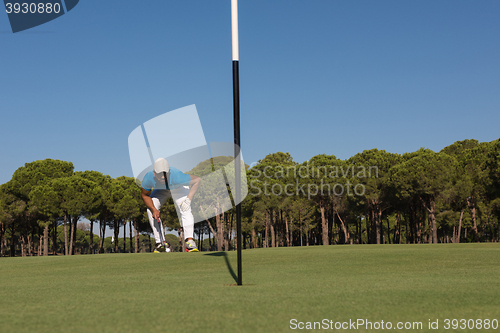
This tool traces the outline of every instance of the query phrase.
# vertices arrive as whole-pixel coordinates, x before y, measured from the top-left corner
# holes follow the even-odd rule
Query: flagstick
[[[242,249],[241,220],[241,169],[240,146],[241,148],[240,135],[240,116],[239,93],[239,51],[238,28],[238,15],[237,0],[231,0],[232,41],[232,60],[233,72],[233,108],[234,130],[235,156],[235,189],[234,198],[236,205],[237,238],[237,251],[238,273],[238,279],[237,284],[242,286],[242,262],[241,253]]]

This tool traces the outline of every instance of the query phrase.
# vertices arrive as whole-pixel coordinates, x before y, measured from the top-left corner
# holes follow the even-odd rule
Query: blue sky
[[[240,53],[241,125],[242,148],[247,165],[277,151],[289,152],[296,161],[302,162],[318,154],[329,154],[345,159],[366,149],[376,148],[399,154],[425,147],[437,151],[458,140],[471,139],[490,141],[500,137],[500,0],[470,1],[451,0],[427,1],[239,0]],[[233,141],[232,117],[231,26],[229,0],[139,1],[112,1],[82,0],[72,11],[55,20],[29,30],[13,34],[6,14],[0,14],[0,111],[0,184],[9,181],[15,170],[27,162],[48,158],[74,162],[75,170],[95,170],[114,177],[132,175],[127,143],[128,134],[142,123],[166,112],[192,104],[196,105],[207,142]]]

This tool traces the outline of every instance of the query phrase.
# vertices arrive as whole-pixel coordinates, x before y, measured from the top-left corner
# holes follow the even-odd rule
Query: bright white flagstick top
[[[233,56],[232,60],[235,61],[239,61],[239,51],[238,30],[238,9],[237,0],[231,0],[231,8],[232,30],[232,56]]]

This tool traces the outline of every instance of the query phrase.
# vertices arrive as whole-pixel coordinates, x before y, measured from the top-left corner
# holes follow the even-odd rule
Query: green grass
[[[500,244],[322,246],[316,247],[258,249],[243,251],[243,286],[236,286],[236,252],[218,253],[120,254],[62,257],[0,258],[0,332],[277,332],[290,331],[290,319],[300,322],[319,322],[324,319],[341,322],[363,319],[373,322],[423,322],[423,331],[428,331],[428,322],[439,320],[439,331],[444,331],[444,319],[500,319]]]

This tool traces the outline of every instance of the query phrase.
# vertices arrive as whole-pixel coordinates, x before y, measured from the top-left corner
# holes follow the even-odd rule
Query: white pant
[[[184,212],[179,208],[181,203],[185,200],[189,192],[189,186],[182,186],[178,188],[170,191],[164,190],[153,190],[150,196],[156,209],[159,210],[169,197],[172,197],[176,206],[178,214],[180,213],[181,226],[183,227],[185,239],[189,238],[193,238],[194,232],[194,218],[191,211],[191,208]],[[153,217],[150,209],[147,209],[148,218],[155,238],[155,243],[165,243],[163,225],[157,222]]]

